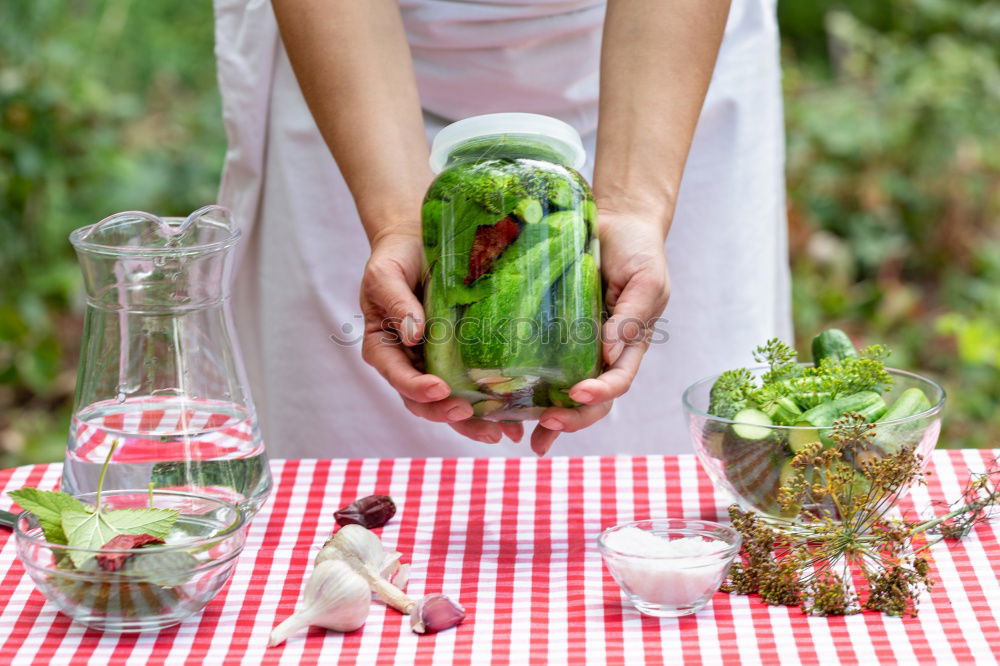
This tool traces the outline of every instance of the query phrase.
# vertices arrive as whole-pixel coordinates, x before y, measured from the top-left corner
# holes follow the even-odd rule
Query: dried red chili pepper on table
[[[384,495],[372,495],[360,499],[339,509],[334,515],[336,522],[340,525],[356,524],[371,530],[383,526],[395,515],[396,507],[391,497]]]

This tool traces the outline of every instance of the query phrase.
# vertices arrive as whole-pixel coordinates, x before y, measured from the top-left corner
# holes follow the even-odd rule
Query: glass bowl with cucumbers
[[[807,480],[819,487],[825,482],[815,468],[807,464],[809,456],[834,455],[844,463],[843,469],[854,476],[850,491],[864,494],[868,483],[868,465],[911,449],[926,465],[939,437],[945,390],[930,378],[887,366],[888,349],[880,344],[858,350],[844,331],[829,328],[812,339],[812,363],[799,362],[795,350],[776,338],[757,348],[753,356],[763,366],[730,370],[694,383],[682,395],[695,451],[713,482],[731,492],[743,507],[776,518],[791,519],[804,510],[837,518],[836,500],[813,492],[808,507],[779,501],[781,491],[800,465]],[[847,428],[860,437],[844,437]]]

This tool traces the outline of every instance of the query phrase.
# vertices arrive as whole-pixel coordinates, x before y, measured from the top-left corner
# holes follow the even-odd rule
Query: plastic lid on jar
[[[444,169],[450,153],[455,147],[472,139],[494,136],[512,137],[523,137],[545,144],[566,158],[568,164],[575,169],[580,169],[586,161],[586,153],[579,133],[571,125],[555,118],[539,114],[525,113],[497,113],[470,117],[450,124],[440,130],[433,140],[429,163],[435,174]]]

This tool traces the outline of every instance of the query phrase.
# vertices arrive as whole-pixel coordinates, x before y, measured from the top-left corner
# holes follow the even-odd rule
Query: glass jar
[[[445,127],[434,139],[430,165],[438,175],[427,192],[422,211],[425,256],[424,304],[427,321],[424,349],[427,371],[447,381],[454,395],[471,401],[477,417],[493,420],[523,420],[535,418],[548,406],[576,407],[566,391],[576,383],[599,373],[601,356],[600,329],[602,300],[596,208],[589,185],[576,170],[586,161],[581,139],[572,127],[556,119],[532,114],[509,113],[472,117]]]

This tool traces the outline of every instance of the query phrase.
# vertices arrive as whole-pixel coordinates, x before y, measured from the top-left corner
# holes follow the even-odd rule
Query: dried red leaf
[[[520,225],[511,217],[507,217],[493,225],[482,225],[477,228],[469,260],[469,272],[464,281],[466,286],[491,270],[494,262],[511,243],[519,236],[521,229]]]
[[[152,544],[165,544],[163,540],[148,534],[140,534],[138,535],[117,535],[102,546],[102,550],[121,550],[121,553],[101,553],[96,556],[96,560],[101,569],[105,571],[118,571],[132,554],[129,550]]]

